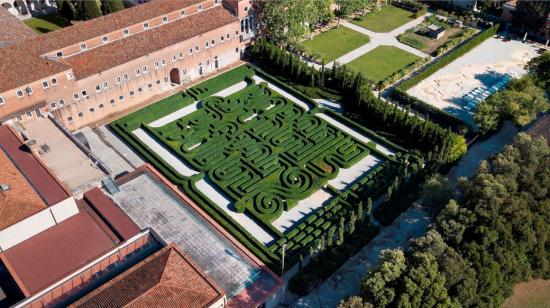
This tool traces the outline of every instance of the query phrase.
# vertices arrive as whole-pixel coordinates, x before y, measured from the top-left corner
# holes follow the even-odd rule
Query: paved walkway
[[[346,64],[358,58],[377,47],[385,45],[396,47],[420,57],[431,57],[428,54],[404,44],[398,41],[397,36],[406,31],[407,29],[412,28],[422,23],[425,17],[431,15],[428,13],[401,26],[387,33],[377,33],[346,21],[341,22],[341,25],[366,35],[370,37],[370,41],[366,44],[342,56],[335,60],[338,64]],[[333,62],[324,65],[328,68],[332,68]],[[314,64],[315,68],[320,68],[320,65]]]

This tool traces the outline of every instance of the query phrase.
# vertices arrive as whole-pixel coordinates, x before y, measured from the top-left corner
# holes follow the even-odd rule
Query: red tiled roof
[[[69,197],[68,193],[52,174],[44,167],[34,155],[27,151],[26,147],[17,136],[13,133],[9,127],[4,125],[0,127],[0,146],[18,169],[21,174],[25,177],[35,190],[49,206],[53,205]]]
[[[122,209],[121,209],[97,187],[84,194],[84,199],[109,226],[118,237],[121,240],[127,240],[138,234],[141,230],[138,225],[127,216]]]
[[[80,79],[93,75],[156,51],[213,30],[227,24],[237,21],[239,20],[221,5],[198,14],[174,21],[165,25],[151,29],[105,45],[91,49],[90,50],[62,60],[61,62],[71,66],[76,77]]]
[[[9,185],[9,190],[4,192],[0,191],[0,231],[28,217],[33,215],[47,207],[46,203],[39,196],[34,189],[11,161],[4,151],[0,147],[0,184],[5,184]]]
[[[36,293],[100,256],[115,247],[119,241],[102,222],[98,217],[94,218],[89,209],[81,208],[79,213],[60,223],[3,252],[5,259],[9,264],[10,271],[15,277],[24,293],[28,296]]]
[[[24,85],[70,69],[71,67],[60,62],[44,59],[41,55],[120,29],[184,8],[202,1],[203,0],[157,0],[87,21],[78,23],[72,26],[56,30],[5,48],[0,49],[0,59],[8,59],[0,62],[0,92],[20,87]],[[208,27],[208,22],[215,23],[215,20],[206,20],[201,24]],[[110,59],[111,54],[102,54],[104,60]],[[203,16],[211,10],[205,10],[199,16]],[[162,28],[172,23],[158,27]],[[157,28],[155,28],[144,32],[149,32]],[[126,51],[131,50],[130,45]]]
[[[548,144],[550,144],[550,114],[545,114],[547,115],[542,116],[536,123],[527,130],[527,133],[534,136],[542,136],[546,139]]]
[[[224,296],[224,292],[218,287],[190,260],[175,245],[171,245],[166,247],[139,263],[73,304],[74,307],[142,307],[146,308],[155,307],[209,307]]]
[[[13,15],[4,7],[0,6],[0,48],[12,45],[26,39],[36,37],[37,35],[33,30]]]

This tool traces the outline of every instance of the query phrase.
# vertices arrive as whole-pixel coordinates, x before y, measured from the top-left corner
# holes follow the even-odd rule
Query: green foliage
[[[534,120],[539,113],[547,111],[550,106],[543,90],[536,85],[531,78],[527,76],[520,79],[515,79],[511,81],[506,89],[493,95],[479,105],[474,118],[479,128],[481,133],[485,134],[496,130],[504,119],[511,119],[515,125],[524,126]]]
[[[426,179],[421,188],[422,192],[422,203],[424,207],[433,211],[437,213],[442,209],[443,205],[447,203],[453,196],[453,191],[450,189],[448,179],[440,174],[433,174]]]
[[[329,30],[317,35],[312,39],[303,41],[302,44],[306,49],[310,57],[310,59],[312,54],[318,54],[321,59],[327,62],[332,61],[349,52],[369,42],[369,37],[346,27],[337,27]]]
[[[550,96],[550,52],[546,52],[541,55],[537,57],[530,60],[527,65],[526,68],[528,72],[529,76],[531,76],[540,87],[546,90],[546,91]]]
[[[460,179],[458,200],[451,200],[438,215],[432,228],[424,236],[410,240],[410,250],[405,254],[400,250],[383,251],[377,268],[366,276],[361,284],[363,302],[371,303],[376,307],[414,307],[429,306],[499,307],[510,293],[514,284],[524,280],[550,277],[550,253],[547,248],[550,242],[550,147],[545,139],[521,133],[489,162],[483,161],[476,173],[470,179]]]
[[[351,22],[360,26],[368,29],[375,32],[389,32],[394,29],[414,19],[416,15],[410,11],[391,5],[387,5],[379,9],[375,9],[370,13],[366,15],[356,19],[352,20]]]
[[[102,13],[106,15],[112,13],[119,11],[124,9],[124,5],[123,0],[101,0],[101,7]]]
[[[77,16],[78,19],[83,20],[87,20],[95,18],[102,16],[102,12],[101,12],[99,0],[78,0],[75,5]]]
[[[76,19],[76,10],[72,2],[68,0],[62,0],[58,1],[57,6],[61,16],[66,20],[70,22],[71,21]]]

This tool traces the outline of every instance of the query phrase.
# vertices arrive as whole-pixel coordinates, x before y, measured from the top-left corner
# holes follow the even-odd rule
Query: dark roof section
[[[35,38],[37,35],[33,30],[13,15],[5,8],[2,6],[0,6],[0,48],[9,46],[27,39],[31,38]]]
[[[545,114],[535,123],[527,130],[527,133],[534,136],[542,136],[546,139],[548,144],[550,144],[550,114]]]
[[[84,194],[84,199],[106,223],[118,237],[122,241],[128,240],[140,232],[141,230],[137,224],[128,217],[124,211],[120,208],[98,188],[94,188]]]
[[[4,125],[0,127],[0,146],[5,152],[35,190],[49,206],[53,205],[68,198],[69,194],[59,182],[42,164],[35,156],[28,151],[26,146],[22,142],[8,126]]]
[[[80,204],[80,213],[75,215],[56,225],[7,250],[3,253],[9,269],[22,290],[28,296],[33,295],[112,249],[120,242],[110,231],[107,226],[102,223],[99,217],[95,217],[91,210]]]
[[[76,77],[80,79],[96,74],[159,50],[199,35],[216,29],[227,24],[238,21],[238,19],[222,6],[219,6],[200,13],[181,19],[172,22],[113,42],[67,58],[60,61],[71,66]]]
[[[174,245],[170,245],[155,253],[105,284],[73,304],[72,307],[187,307],[191,308],[202,307],[209,307],[224,296],[224,292],[186,256]]]

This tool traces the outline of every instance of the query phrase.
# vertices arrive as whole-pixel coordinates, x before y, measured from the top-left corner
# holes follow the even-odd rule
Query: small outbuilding
[[[428,27],[428,31],[427,35],[431,38],[434,39],[438,39],[444,36],[445,34],[445,30],[443,27],[433,24],[429,26]]]

